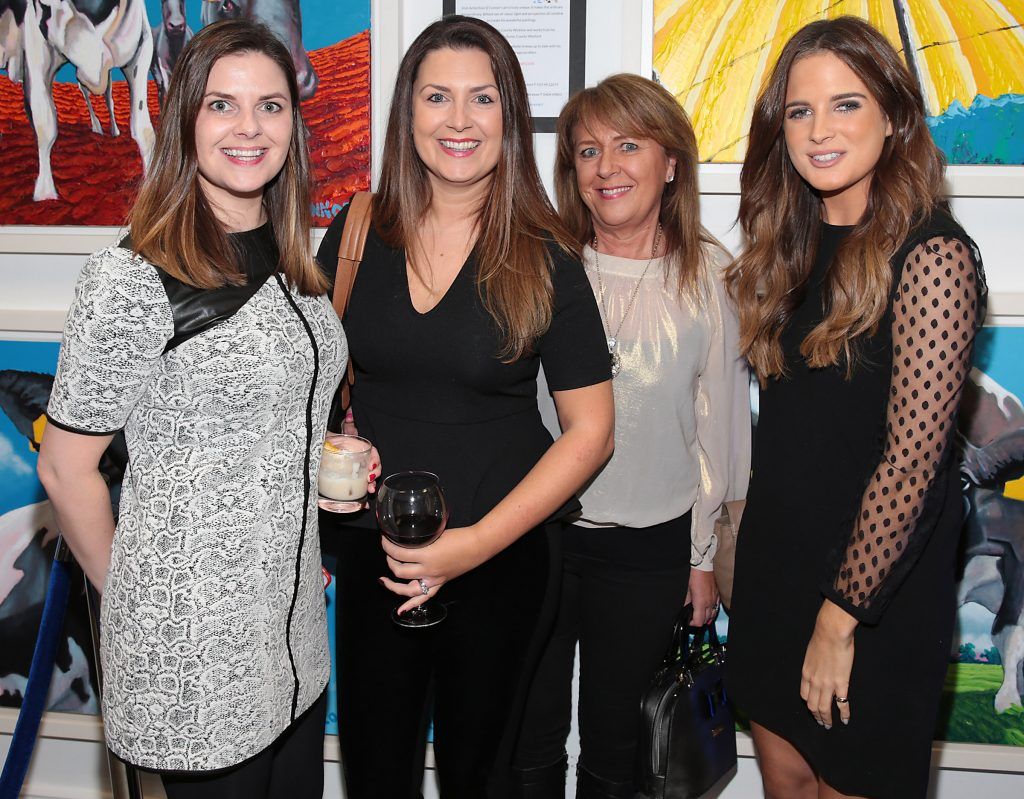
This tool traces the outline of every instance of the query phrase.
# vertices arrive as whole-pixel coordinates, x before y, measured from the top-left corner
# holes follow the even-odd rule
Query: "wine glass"
[[[407,471],[393,474],[384,479],[377,493],[376,514],[382,532],[391,542],[399,546],[411,548],[422,547],[436,540],[444,530],[448,519],[446,500],[438,477],[433,473],[422,471]],[[392,619],[398,626],[413,628],[434,626],[446,617],[446,610],[438,603],[426,602],[400,616],[395,609],[392,613]]]

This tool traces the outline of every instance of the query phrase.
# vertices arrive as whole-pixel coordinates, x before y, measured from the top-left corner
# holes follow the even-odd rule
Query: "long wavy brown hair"
[[[921,91],[897,52],[881,33],[860,18],[846,16],[807,24],[788,41],[759,96],[753,112],[747,154],[742,170],[739,221],[745,237],[745,249],[727,273],[727,283],[739,309],[740,345],[762,382],[788,371],[779,338],[802,295],[815,256],[822,225],[822,198],[799,176],[789,157],[783,133],[784,110],[789,72],[796,61],[813,54],[833,53],[861,79],[882,109],[892,127],[872,176],[865,214],[841,244],[825,282],[826,316],[804,339],[799,350],[810,367],[843,366],[849,378],[858,359],[857,338],[875,331],[886,309],[892,278],[889,262],[914,226],[931,212],[941,200],[944,162],[927,129]]]
[[[560,216],[580,247],[593,240],[594,228],[591,214],[580,196],[575,165],[577,128],[602,124],[622,135],[653,140],[662,146],[668,156],[676,159],[674,182],[664,184],[660,203],[659,220],[662,226],[668,267],[666,277],[680,297],[688,294],[699,298],[714,248],[726,253],[722,245],[700,224],[697,141],[688,116],[670,92],[653,81],[633,74],[620,73],[606,78],[594,87],[584,89],[575,94],[562,109],[557,124],[557,150],[555,168],[555,189]]]
[[[189,41],[178,60],[167,91],[152,163],[129,217],[133,250],[183,283],[202,288],[244,284],[246,278],[238,254],[200,185],[195,136],[195,127],[211,69],[222,56],[257,52],[268,57],[282,70],[288,84],[293,125],[288,155],[280,173],[264,188],[263,204],[278,244],[280,270],[297,290],[307,295],[324,294],[328,283],[313,259],[309,234],[311,219],[309,185],[311,176],[306,129],[301,115],[299,93],[294,67],[288,50],[265,25],[247,20],[227,20],[206,26]]]
[[[528,96],[518,59],[505,38],[493,26],[474,18],[452,14],[428,26],[408,48],[398,70],[385,138],[379,189],[374,198],[373,224],[388,246],[413,250],[418,228],[431,205],[432,191],[426,168],[417,154],[412,133],[413,91],[420,66],[427,54],[440,49],[477,49],[488,55],[501,101],[503,130],[502,154],[481,207],[466,209],[476,217],[477,286],[484,305],[505,338],[500,356],[509,362],[522,356],[549,327],[553,313],[552,260],[546,246],[552,239],[568,253],[576,255],[580,252],[556,215],[541,181],[535,164]]]

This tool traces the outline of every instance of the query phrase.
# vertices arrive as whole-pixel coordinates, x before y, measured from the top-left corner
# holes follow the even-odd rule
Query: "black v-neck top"
[[[438,473],[450,504],[452,528],[477,522],[521,480],[552,443],[537,407],[537,373],[542,364],[551,391],[573,390],[610,379],[610,363],[596,302],[581,263],[550,244],[553,263],[554,311],[550,328],[536,343],[533,352],[509,364],[498,357],[502,333],[484,307],[476,283],[477,260],[471,254],[451,286],[435,307],[422,315],[414,308],[409,293],[405,251],[386,246],[371,228],[344,322],[355,370],[352,404],[358,430],[378,446],[385,475],[405,469],[424,469]],[[346,215],[345,208],[331,224],[317,256],[325,271],[333,268]],[[356,524],[376,525],[367,513]]]

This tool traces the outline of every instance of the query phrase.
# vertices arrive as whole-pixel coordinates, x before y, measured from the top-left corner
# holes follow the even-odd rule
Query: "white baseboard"
[[[23,799],[112,799],[101,722],[98,716],[61,713],[46,713],[41,724],[39,741],[22,795]],[[937,742],[933,746],[933,766],[936,770],[929,799],[961,799],[967,795],[988,799],[1017,799],[1024,794],[1024,747],[998,746]],[[714,793],[715,799],[749,799],[762,795],[750,736],[741,732],[738,736],[739,768],[734,778]],[[325,736],[325,799],[343,799],[337,736]],[[17,717],[17,710],[0,707],[0,760],[6,755]],[[428,748],[427,760],[428,770],[424,784],[425,799],[439,799],[434,779],[432,749]],[[156,778],[146,774],[144,789],[146,799],[162,799],[163,793]],[[574,786],[574,778],[570,774],[570,795]]]

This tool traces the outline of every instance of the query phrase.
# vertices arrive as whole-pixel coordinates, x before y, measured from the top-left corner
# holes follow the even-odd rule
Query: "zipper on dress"
[[[304,496],[299,542],[296,557],[292,599],[289,609],[286,627],[286,642],[294,683],[290,717],[292,722],[295,722],[300,684],[291,643],[291,627],[300,583],[302,554],[307,524],[311,483],[309,474],[312,440],[312,411],[319,374],[319,349],[310,324],[289,291],[279,273],[275,273],[275,277],[282,291],[301,322],[309,338],[313,354],[313,373],[306,408],[306,449],[303,474]]]

